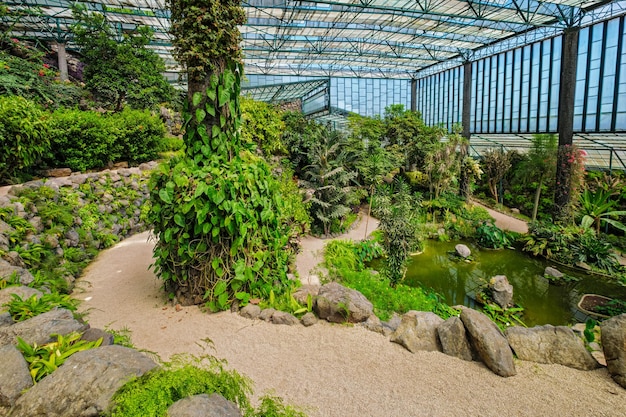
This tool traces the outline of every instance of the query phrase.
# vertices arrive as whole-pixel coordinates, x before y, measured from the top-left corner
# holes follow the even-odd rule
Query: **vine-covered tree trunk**
[[[184,158],[172,160],[161,166],[151,179],[151,205],[150,216],[158,241],[154,248],[155,270],[171,294],[182,304],[206,304],[212,311],[226,309],[235,301],[245,304],[252,297],[266,298],[272,292],[279,294],[291,285],[287,275],[290,252],[287,248],[288,237],[283,216],[283,204],[278,191],[278,185],[266,163],[245,149],[241,144],[239,129],[241,122],[239,97],[243,65],[241,61],[240,36],[237,26],[244,23],[245,15],[238,0],[170,0],[173,41],[176,59],[186,68],[188,76],[188,99],[184,113],[184,141],[187,149]]]

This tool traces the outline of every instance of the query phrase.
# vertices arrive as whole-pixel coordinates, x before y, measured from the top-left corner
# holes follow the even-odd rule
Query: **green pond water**
[[[470,263],[456,259],[449,254],[459,242],[441,242],[428,240],[423,253],[414,256],[406,274],[405,283],[409,285],[431,288],[442,296],[449,305],[465,305],[471,307],[475,306],[474,295],[478,287],[486,284],[494,275],[505,275],[514,288],[514,302],[525,308],[523,320],[528,326],[548,324],[563,325],[585,320],[586,316],[575,307],[583,294],[588,293],[598,294],[614,298],[626,299],[626,287],[610,282],[600,277],[572,271],[557,265],[531,257],[515,250],[486,250],[462,241],[471,249],[474,260]],[[546,266],[553,266],[565,273],[581,277],[581,281],[567,284],[563,286],[550,285],[542,275]]]

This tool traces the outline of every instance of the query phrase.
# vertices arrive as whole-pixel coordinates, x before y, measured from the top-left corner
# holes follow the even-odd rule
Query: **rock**
[[[517,208],[511,208],[510,210],[512,214],[520,214],[520,210]]]
[[[16,266],[21,268],[25,268],[26,266],[23,260],[17,251],[10,251],[4,255],[5,260],[11,265]]]
[[[133,377],[138,377],[157,366],[153,361],[138,351],[125,347],[113,345],[101,347],[79,352],[68,358],[65,363],[54,372],[43,379],[20,397],[9,414],[10,417],[33,416],[59,417],[92,416],[99,416],[110,410],[112,396],[123,384]]]
[[[65,177],[71,175],[72,172],[70,168],[55,168],[51,169],[43,170],[42,175],[46,177],[55,177],[53,178],[61,177]]]
[[[552,267],[546,267],[544,271],[544,275],[550,276],[556,278],[561,278],[565,275],[557,269]]]
[[[310,327],[318,322],[318,320],[314,313],[310,312],[308,312],[301,318],[300,322],[306,327]]]
[[[178,401],[168,408],[167,417],[242,417],[241,412],[233,402],[229,401],[219,394],[215,393],[210,395],[202,394],[188,397]]]
[[[391,333],[395,331],[399,326],[401,322],[402,316],[394,312],[393,316],[386,322],[382,322],[382,323],[384,330],[385,335],[389,335],[386,333]]]
[[[512,352],[506,339],[503,335],[498,327],[485,315],[475,310],[468,308],[462,308],[460,317],[466,329],[470,344],[487,367],[499,376],[508,377],[516,374]]]
[[[626,388],[626,313],[607,319],[601,323],[601,340],[608,371],[617,383],[624,388]]]
[[[6,261],[7,260],[0,259],[0,279],[10,279],[13,274],[16,274],[20,284],[24,285],[28,285],[32,283],[34,279],[33,275],[26,269],[21,266],[16,265]],[[14,261],[16,262],[22,261],[18,254],[19,261]],[[9,252],[12,253],[17,253],[13,252]]]
[[[503,308],[507,308],[508,306],[512,304],[513,296],[513,287],[508,281],[507,277],[504,275],[497,275],[492,277],[490,282],[490,286],[492,289],[493,295],[493,299],[497,304]]]
[[[466,330],[463,323],[459,317],[453,316],[446,320],[438,326],[438,334],[443,353],[468,361],[473,361],[473,356],[471,347],[466,334]]]
[[[9,246],[10,242],[8,237],[9,236],[1,233],[0,234],[0,252],[6,252],[9,250]]]
[[[84,332],[89,326],[74,319],[71,311],[57,308],[24,321],[20,322],[8,327],[0,327],[0,346],[11,344],[16,344],[18,337],[22,338],[26,343],[31,344],[36,343],[40,345],[53,341],[52,334],[66,335],[73,332]]]
[[[102,338],[101,346],[106,346],[114,344],[114,337],[112,334],[105,331],[101,329],[95,328],[89,328],[81,335],[81,340],[90,341],[95,341]]]
[[[588,370],[597,369],[599,365],[586,348],[583,341],[575,335],[571,328],[564,326],[545,325],[526,328],[518,326],[513,326],[507,329],[505,333],[510,346],[519,359],[540,363],[551,364],[557,364],[581,370]]]
[[[438,338],[437,329],[440,324],[443,323],[443,319],[431,312],[423,312],[411,310],[402,316],[401,322],[397,330],[391,336],[391,341],[401,345],[411,352],[421,351],[441,351],[441,345]]]
[[[463,258],[467,258],[471,255],[471,251],[466,245],[462,244],[457,244],[455,247],[456,254],[461,257]]]
[[[15,232],[15,229],[5,222],[1,220],[0,221],[0,234],[9,235],[14,232]]]
[[[368,330],[375,332],[375,333],[384,334],[384,329],[383,325],[381,321],[377,316],[373,315],[372,315],[364,322],[363,323],[363,327],[364,327]]]
[[[11,313],[5,312],[4,313],[0,313],[0,327],[5,327],[13,325],[15,323],[12,318],[10,314]]]
[[[293,325],[299,324],[300,322],[296,317],[289,313],[281,311],[275,311],[273,315],[272,316],[272,323],[276,324]]]
[[[368,300],[359,292],[355,290],[347,288],[335,282],[331,282],[322,286],[319,291],[314,308],[319,318],[324,319],[330,322],[341,323],[347,322],[352,323],[362,322],[368,319],[373,313],[373,308],[372,303]]]
[[[21,394],[23,390],[30,388],[33,384],[28,365],[22,354],[18,349],[11,345],[0,347],[0,362],[2,365],[0,368],[0,407],[12,407]]]
[[[64,237],[68,240],[69,246],[73,247],[77,247],[79,245],[80,241],[80,237],[77,231],[73,229],[70,229],[65,233]]]
[[[272,308],[270,308],[262,310],[259,316],[260,319],[268,322],[272,321],[272,318],[276,310]]]
[[[24,300],[28,299],[34,295],[36,298],[40,298],[43,295],[42,292],[36,289],[24,286],[11,286],[0,290],[0,311],[7,310],[4,304],[9,302],[13,299],[12,294],[16,294]]]
[[[313,303],[318,295],[320,286],[316,285],[303,285],[295,290],[292,294],[295,300],[300,304],[306,307],[310,296]]]
[[[257,305],[251,304],[247,304],[247,305],[240,309],[239,313],[242,317],[250,319],[257,319],[259,316],[261,312],[261,308]]]

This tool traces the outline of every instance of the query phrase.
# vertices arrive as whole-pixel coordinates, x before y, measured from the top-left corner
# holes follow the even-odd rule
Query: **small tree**
[[[133,108],[144,109],[153,107],[172,98],[173,90],[162,74],[165,70],[165,66],[161,58],[154,52],[146,48],[152,37],[152,31],[147,27],[139,25],[134,32],[121,34],[121,39],[117,38],[105,16],[99,13],[88,13],[85,6],[78,5],[73,8],[73,13],[78,22],[72,28],[76,43],[79,47],[86,66],[84,70],[85,86],[89,89],[96,99],[119,112],[127,102]]]
[[[440,194],[448,188],[452,182],[459,174],[459,156],[456,150],[457,146],[462,139],[458,134],[451,134],[446,142],[437,141],[426,148],[427,150],[424,161],[424,172],[428,175],[431,197],[438,198]]]
[[[539,204],[544,183],[554,180],[556,173],[556,164],[558,144],[556,135],[552,134],[537,134],[532,136],[533,145],[522,164],[518,172],[522,175],[525,181],[531,180],[537,182],[532,215],[532,221],[536,221]]]
[[[490,192],[496,202],[499,202],[498,185],[511,166],[510,158],[510,154],[506,152],[501,148],[494,149],[491,149],[484,153],[482,159],[483,171],[487,176],[487,180]]]

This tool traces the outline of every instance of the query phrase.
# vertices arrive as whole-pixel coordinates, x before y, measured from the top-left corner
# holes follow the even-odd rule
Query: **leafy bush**
[[[114,145],[115,153],[119,159],[134,164],[150,161],[156,159],[163,148],[163,137],[165,133],[165,127],[162,121],[158,115],[153,115],[147,110],[133,110],[129,108],[124,108],[123,112],[115,113],[110,116],[110,121],[116,128],[116,137]]]
[[[0,183],[10,180],[21,172],[33,166],[49,149],[50,144],[48,137],[49,126],[47,114],[32,102],[20,97],[8,96],[10,97],[0,97],[0,149]]]
[[[74,312],[77,308],[78,300],[72,299],[69,295],[65,295],[54,293],[47,293],[38,298],[35,294],[26,300],[16,294],[11,294],[12,299],[6,305],[9,313],[12,317],[14,321],[18,322],[26,320],[49,311],[57,307],[64,308]]]
[[[278,110],[267,103],[256,101],[250,98],[245,98],[241,100],[242,120],[242,138],[244,142],[253,143],[261,149],[265,155],[283,155],[288,153],[280,138],[285,126]]]
[[[508,233],[499,228],[491,222],[486,222],[476,228],[476,241],[481,247],[493,249],[500,249],[511,246],[513,242]]]
[[[16,338],[18,342],[17,347],[22,353],[29,366],[31,376],[34,384],[53,372],[67,360],[72,355],[78,352],[94,348],[100,346],[103,340],[102,338],[95,341],[91,341],[81,340],[81,334],[75,332],[65,336],[61,335],[54,335],[58,340],[39,346],[36,344],[30,345],[20,338]]]
[[[234,370],[227,370],[225,362],[210,356],[195,357],[190,355],[178,355],[173,357],[172,361],[164,364],[160,367],[151,371],[139,378],[130,381],[120,388],[113,398],[113,408],[109,417],[157,417],[166,416],[168,407],[180,399],[199,394],[208,394],[217,393],[236,404],[243,412],[244,416],[273,417],[304,417],[305,415],[292,407],[283,405],[282,401],[274,397],[266,396],[261,399],[261,404],[258,411],[253,410],[248,397],[252,393],[251,381]]]
[[[52,114],[51,127],[51,151],[46,161],[50,166],[61,167],[68,167],[75,171],[83,171],[104,168],[108,163],[119,159],[120,153],[114,146],[118,129],[113,126],[109,118],[97,112],[66,109],[59,109]]]

